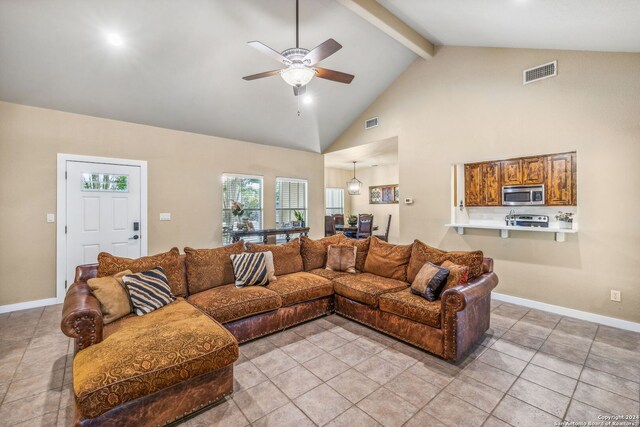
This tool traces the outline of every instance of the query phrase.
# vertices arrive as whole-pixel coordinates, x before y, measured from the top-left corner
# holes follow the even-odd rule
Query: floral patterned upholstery
[[[282,302],[281,298],[277,293],[262,286],[251,286],[239,288],[232,284],[217,287],[189,296],[188,301],[221,323],[225,323],[272,310],[276,310],[282,306]]]
[[[423,297],[413,294],[410,289],[405,289],[397,292],[387,293],[380,296],[379,301],[379,306],[380,310],[395,314],[402,317],[424,324],[437,328],[441,328],[441,300],[431,302]]]
[[[345,297],[374,307],[378,307],[379,298],[382,294],[396,291],[408,288],[408,283],[393,279],[383,277],[368,273],[352,274],[334,279],[334,289],[336,293]]]
[[[329,245],[344,244],[347,239],[343,234],[337,234],[317,240],[313,240],[305,236],[301,236],[301,254],[304,266],[304,270],[307,271],[320,268],[324,268],[327,260],[327,249]]]
[[[79,351],[73,361],[73,388],[77,404],[84,417],[93,418],[115,407],[166,388],[191,378],[217,370],[233,363],[239,357],[237,340],[217,322],[213,320],[179,297],[178,300],[146,315],[125,318],[115,323],[126,323],[127,328],[119,328],[100,343]]]
[[[244,252],[244,244],[241,240],[230,245],[222,247],[210,249],[194,249],[187,247],[184,249],[186,256],[187,284],[190,295],[218,286],[234,283],[234,272],[231,260],[230,255],[235,254],[239,254]]]
[[[307,272],[299,272],[277,277],[276,281],[270,283],[266,288],[279,294],[282,300],[282,306],[290,306],[302,302],[309,301],[334,294],[333,293],[333,285],[330,280],[321,277]]]
[[[355,267],[358,272],[365,272],[365,264],[368,253],[370,247],[371,237],[364,239],[352,239],[345,236],[345,242],[340,243],[355,246],[357,249],[356,258],[356,262]]]
[[[300,251],[301,247],[300,242],[300,238],[296,238],[287,243],[281,244],[263,244],[247,243],[246,248],[248,252],[262,252],[271,251],[273,255],[275,275],[278,276],[304,271],[303,260]]]
[[[309,273],[331,280],[333,280],[339,277],[344,277],[342,276],[350,275],[350,273],[327,270],[326,268],[319,268],[309,271]]]
[[[483,264],[483,252],[479,250],[466,252],[462,251],[456,252],[447,252],[430,246],[424,243],[419,240],[415,240],[412,248],[411,257],[407,270],[407,279],[411,284],[419,271],[426,262],[430,262],[436,265],[440,265],[444,262],[448,260],[458,265],[469,267],[469,280],[482,274]]]

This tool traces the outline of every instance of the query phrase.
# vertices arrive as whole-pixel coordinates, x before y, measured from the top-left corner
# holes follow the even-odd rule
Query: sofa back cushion
[[[426,262],[430,262],[436,265],[440,265],[445,261],[449,260],[455,264],[469,267],[469,280],[482,274],[483,262],[483,252],[478,250],[466,252],[464,251],[455,251],[449,252],[434,248],[416,239],[414,242],[407,273],[408,282],[412,283],[419,271]]]
[[[303,261],[301,255],[300,239],[296,238],[287,243],[278,245],[266,244],[259,244],[247,243],[247,252],[262,252],[271,251],[273,255],[275,274],[277,276],[304,271]]]
[[[172,294],[176,296],[186,296],[186,282],[184,264],[180,258],[180,254],[178,248],[174,247],[170,251],[160,254],[133,259],[114,256],[105,252],[101,252],[98,256],[98,266],[97,277],[109,276],[128,269],[135,273],[140,272],[158,267],[162,267],[168,279]]]
[[[354,246],[357,248],[356,257],[356,263],[355,267],[358,272],[365,272],[365,264],[368,253],[370,247],[371,237],[369,237],[366,239],[352,239],[345,236],[345,241],[340,243]]]
[[[187,247],[184,249],[186,256],[186,264],[189,294],[193,294],[219,286],[234,283],[234,272],[230,256],[233,254],[239,254],[245,251],[243,242],[239,241],[230,245],[222,247],[210,249],[195,249]]]
[[[347,238],[342,234],[335,234],[335,235],[316,240],[311,239],[306,236],[301,236],[300,240],[301,246],[301,254],[304,266],[304,271],[310,271],[314,269],[325,267],[327,259],[327,249],[329,245],[333,245],[342,244]]]
[[[364,271],[372,274],[405,282],[407,281],[407,267],[409,263],[412,251],[412,245],[396,245],[385,242],[375,237],[371,238],[368,252],[364,266]]]

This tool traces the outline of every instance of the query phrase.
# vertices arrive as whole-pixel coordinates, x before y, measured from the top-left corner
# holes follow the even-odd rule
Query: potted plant
[[[303,213],[299,211],[295,210],[294,211],[294,215],[297,221],[296,221],[300,227],[304,228],[305,226],[305,222]],[[295,227],[295,222],[294,225]]]
[[[566,212],[566,213],[560,211],[555,215],[555,219],[559,221],[559,228],[562,229],[572,229],[573,227],[573,216],[574,214],[570,212]]]
[[[244,209],[244,205],[241,203],[236,201],[232,201],[231,210],[232,215],[234,216],[237,222],[237,229],[239,230],[243,230],[244,226],[242,222],[240,222],[240,217],[244,214],[245,210]]]
[[[356,225],[358,221],[358,217],[355,215],[349,215],[347,221],[349,225],[354,226]]]

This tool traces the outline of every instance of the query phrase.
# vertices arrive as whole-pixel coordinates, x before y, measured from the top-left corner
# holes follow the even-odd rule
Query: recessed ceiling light
[[[105,36],[109,44],[113,45],[118,47],[123,45],[124,44],[124,40],[123,39],[119,34],[115,33],[109,33]]]
[[[307,95],[303,98],[303,102],[306,104],[311,104],[313,101],[312,97],[308,95]]]

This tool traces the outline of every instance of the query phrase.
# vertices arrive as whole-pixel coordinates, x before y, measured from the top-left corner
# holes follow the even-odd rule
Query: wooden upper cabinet
[[[522,183],[523,172],[522,165],[522,160],[518,159],[513,160],[506,160],[501,162],[502,185],[521,185]]]
[[[466,206],[483,206],[482,193],[482,184],[481,163],[475,163],[473,164],[464,164],[465,186],[465,202]]]
[[[484,203],[485,206],[499,206],[502,204],[501,189],[501,166],[500,162],[487,162],[482,164],[483,186],[482,184]]]
[[[528,185],[543,184],[545,175],[545,164],[544,157],[533,157],[529,158],[525,158],[521,160],[522,164],[522,185]]]
[[[573,178],[572,174],[573,168],[573,153],[567,153],[565,154],[557,154],[546,156],[546,205],[555,206],[572,205],[573,201]]]

